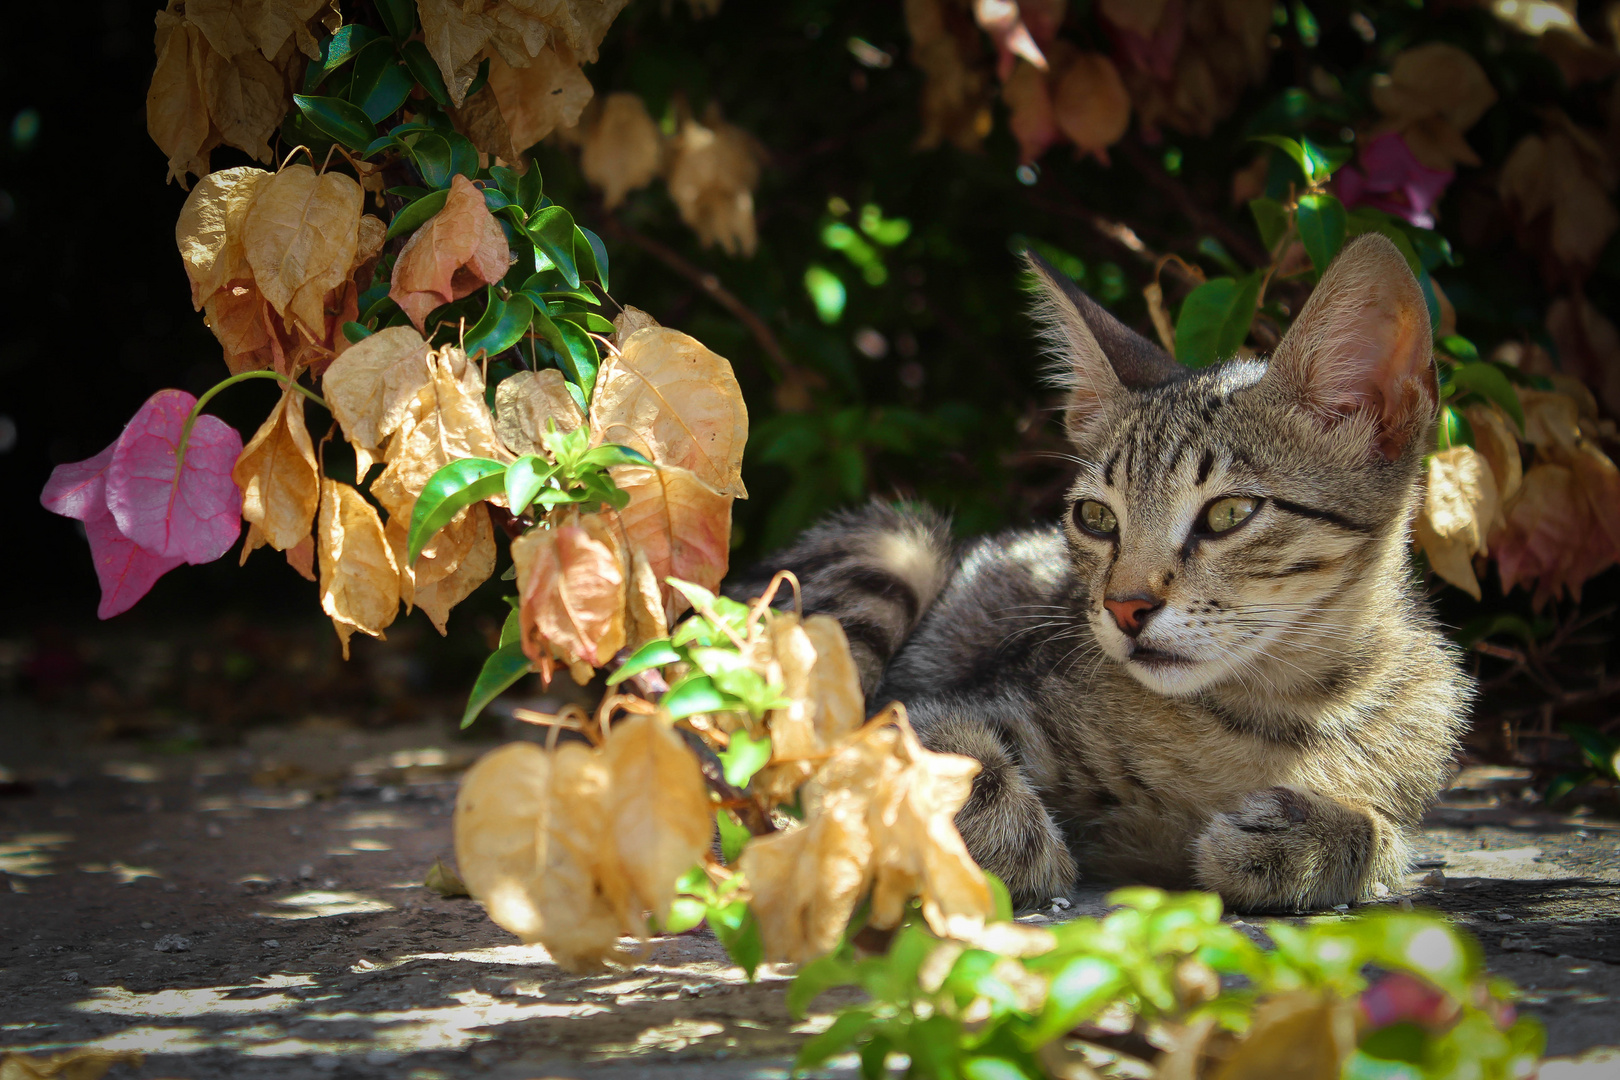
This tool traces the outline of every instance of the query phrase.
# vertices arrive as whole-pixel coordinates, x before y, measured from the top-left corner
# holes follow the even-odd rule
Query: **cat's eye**
[[[1083,500],[1076,504],[1074,514],[1077,524],[1086,531],[1099,536],[1111,536],[1118,532],[1118,522],[1114,512],[1104,504],[1094,500]]]
[[[1219,534],[1227,531],[1241,524],[1254,513],[1259,501],[1251,497],[1233,496],[1218,499],[1211,503],[1206,511],[1204,525],[1208,532]]]

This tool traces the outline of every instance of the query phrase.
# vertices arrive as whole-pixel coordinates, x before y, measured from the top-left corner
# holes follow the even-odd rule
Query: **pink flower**
[[[1387,132],[1362,143],[1357,164],[1342,168],[1335,178],[1337,196],[1347,206],[1366,205],[1401,218],[1416,226],[1432,229],[1436,225],[1432,209],[1455,175],[1453,171],[1431,169],[1418,162],[1400,132]]]
[[[239,433],[213,416],[200,416],[192,428],[183,467],[176,473],[176,457],[181,433],[196,399],[183,391],[167,390],[152,395],[112,445],[88,460],[57,466],[42,492],[41,501],[48,510],[83,522],[102,594],[97,615],[104,620],[131,608],[163,574],[184,562],[195,564],[216,560],[228,550],[240,534],[241,495],[230,475],[242,447]]]

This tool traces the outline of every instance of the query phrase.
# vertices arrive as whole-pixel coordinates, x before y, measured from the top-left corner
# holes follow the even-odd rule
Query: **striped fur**
[[[1270,361],[1236,360],[1194,373],[1179,369],[1041,266],[1046,324],[1070,390],[1068,427],[1080,466],[1064,522],[950,546],[938,515],[875,505],[828,519],[765,566],[793,568],[804,584],[807,609],[835,614],[849,630],[871,705],[902,700],[927,745],[974,756],[985,766],[957,822],[972,853],[1026,904],[1068,892],[1078,876],[1214,889],[1242,909],[1310,909],[1359,899],[1380,883],[1396,888],[1406,864],[1406,836],[1445,779],[1472,689],[1409,580],[1408,525],[1421,499],[1421,462],[1436,408],[1423,297],[1393,246],[1377,237],[1347,247]],[[1235,495],[1257,500],[1252,517],[1216,535],[1199,525],[1212,500]],[[1161,605],[1133,638],[1102,602],[1125,597]],[[1098,536],[1077,524],[1074,509],[1091,499],[1117,516],[1117,533]]]

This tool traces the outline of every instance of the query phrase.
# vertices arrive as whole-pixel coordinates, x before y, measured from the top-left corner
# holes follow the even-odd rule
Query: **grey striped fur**
[[[1102,501],[1119,519],[1117,536],[1099,537],[1066,520],[951,547],[937,514],[876,505],[827,519],[760,569],[793,568],[803,583],[807,610],[832,613],[846,625],[872,706],[902,700],[926,745],[975,757],[984,765],[957,823],[974,856],[1028,905],[1068,892],[1078,877],[1213,889],[1238,908],[1299,910],[1347,902],[1399,883],[1407,861],[1406,835],[1446,778],[1472,689],[1410,581],[1408,527],[1421,498],[1421,466],[1437,406],[1424,301],[1402,258],[1386,240],[1372,236],[1347,247],[1270,361],[1241,359],[1189,373],[1108,316],[1036,259],[1031,264],[1045,287],[1041,315],[1070,395],[1067,425],[1080,467],[1069,502]],[[1235,494],[1259,500],[1253,517],[1224,534],[1200,533],[1199,516],[1212,500]],[[1103,599],[1137,595],[1163,604],[1134,639],[1104,610]]]

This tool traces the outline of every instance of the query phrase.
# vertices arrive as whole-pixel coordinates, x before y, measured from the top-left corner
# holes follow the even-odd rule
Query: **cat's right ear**
[[[1125,391],[1145,389],[1181,379],[1189,373],[1155,345],[1122,324],[1032,249],[1025,251],[1024,259],[1038,286],[1033,314],[1054,357],[1054,380],[1067,391],[1066,426],[1071,438],[1079,439],[1109,399]]]

